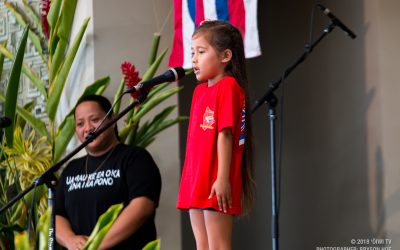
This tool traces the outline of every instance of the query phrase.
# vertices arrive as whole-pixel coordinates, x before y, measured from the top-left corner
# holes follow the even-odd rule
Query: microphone
[[[143,90],[148,90],[157,85],[166,82],[171,82],[176,81],[182,78],[185,74],[185,70],[181,67],[177,67],[175,68],[171,68],[161,75],[155,77],[149,80],[142,82],[138,84],[134,87],[125,91],[124,93],[132,93],[137,92]]]
[[[356,37],[356,35],[343,23],[327,8],[320,4],[317,4],[318,7],[322,10],[324,14],[330,18],[332,22],[341,28],[350,38],[355,39]]]
[[[11,125],[11,119],[5,116],[4,117],[0,117],[0,128],[5,128]]]

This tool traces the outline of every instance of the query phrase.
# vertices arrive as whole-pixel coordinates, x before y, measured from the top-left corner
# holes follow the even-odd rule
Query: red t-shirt
[[[227,76],[210,87],[205,83],[200,84],[196,87],[193,95],[190,116],[185,160],[178,197],[177,208],[181,209],[198,208],[212,208],[219,211],[217,199],[215,195],[210,199],[208,199],[213,184],[217,176],[218,166],[217,143],[218,133],[225,128],[231,128],[233,137],[232,150],[232,156],[230,170],[230,179],[232,198],[232,208],[226,210],[228,214],[241,214],[241,195],[242,189],[241,168],[241,164],[244,146],[245,132],[245,97],[244,92],[235,79],[231,76]]]

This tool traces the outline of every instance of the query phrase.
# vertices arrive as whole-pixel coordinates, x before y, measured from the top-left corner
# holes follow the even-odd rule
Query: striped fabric
[[[174,0],[174,37],[171,55],[170,54],[169,67],[178,67],[191,68],[191,37],[194,31],[195,27],[199,25],[201,21],[206,19],[217,20],[215,19],[228,21],[240,30],[243,36],[246,58],[251,58],[261,55],[261,51],[259,42],[257,22],[257,0]]]

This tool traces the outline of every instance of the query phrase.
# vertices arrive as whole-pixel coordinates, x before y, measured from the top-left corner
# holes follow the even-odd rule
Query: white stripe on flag
[[[213,20],[217,20],[218,18],[216,7],[216,0],[204,0],[203,2],[204,14],[204,18],[206,19]]]
[[[244,0],[244,6],[246,15],[246,19],[245,21],[246,25],[245,30],[245,35],[244,42],[245,54],[246,58],[250,58],[255,57],[261,55],[261,50],[259,42],[258,28],[257,21],[257,0]]]
[[[190,16],[188,7],[187,2],[188,1],[184,0],[182,2],[182,16],[183,48],[183,63],[182,67],[186,69],[192,68],[191,51],[191,45],[192,35],[194,31],[195,26],[194,22]]]

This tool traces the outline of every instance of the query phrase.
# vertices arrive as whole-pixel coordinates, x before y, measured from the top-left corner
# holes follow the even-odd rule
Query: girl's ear
[[[226,49],[223,53],[222,58],[222,62],[225,63],[229,62],[232,58],[232,51],[230,49]]]

